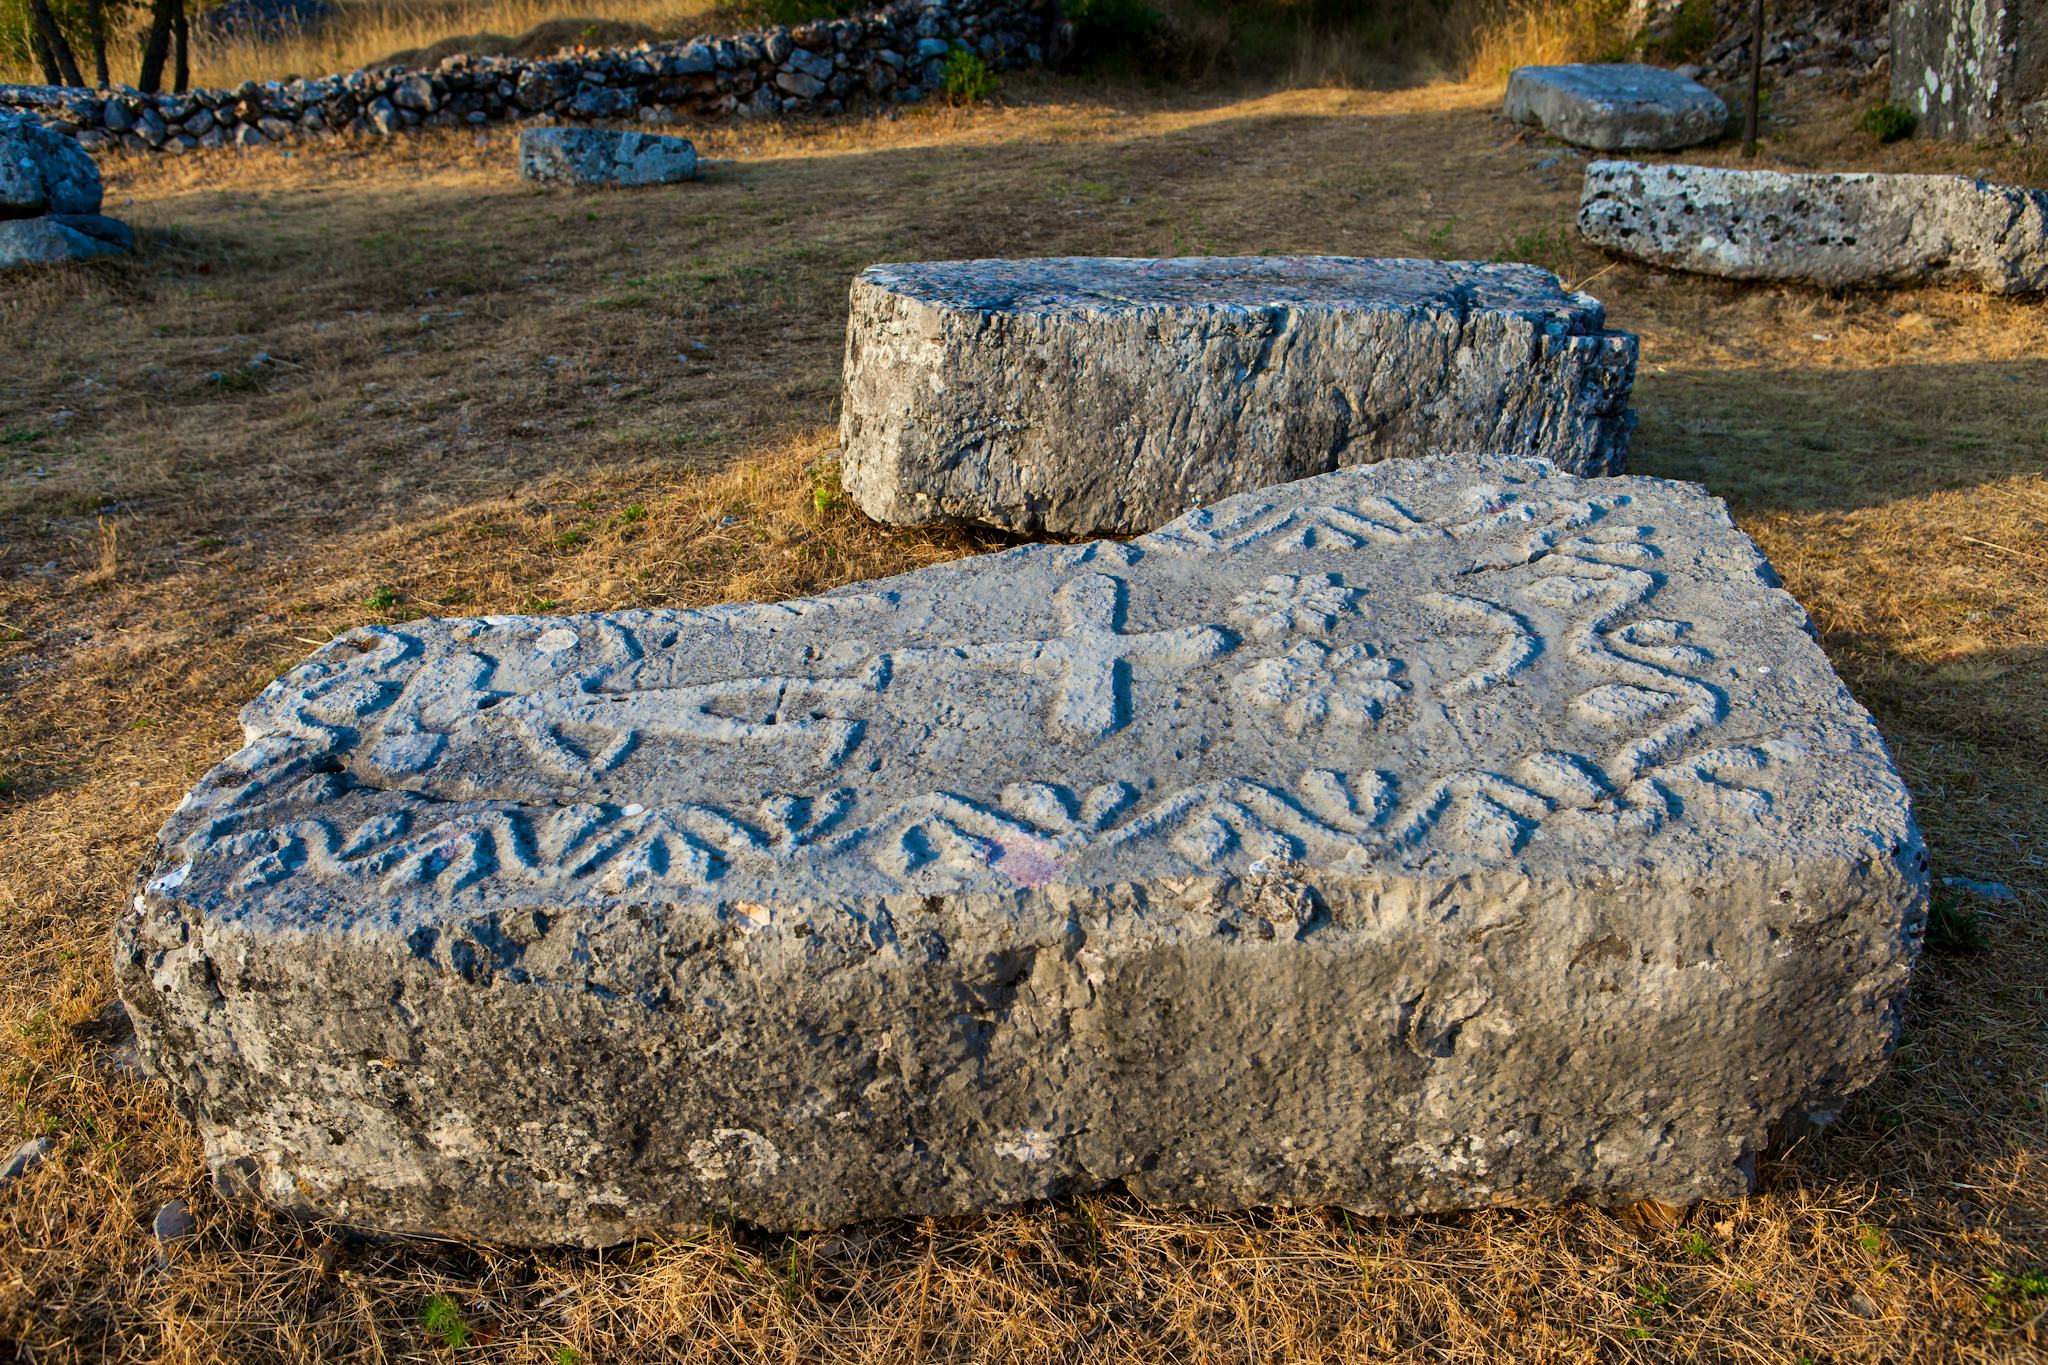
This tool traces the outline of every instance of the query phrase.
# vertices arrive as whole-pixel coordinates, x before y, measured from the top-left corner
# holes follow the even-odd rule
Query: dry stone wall
[[[529,120],[669,122],[675,119],[841,112],[852,104],[916,102],[942,86],[946,55],[959,45],[998,69],[1039,65],[1053,11],[1047,0],[907,0],[856,16],[745,34],[535,58],[454,56],[428,72],[385,67],[316,79],[244,84],[234,89],[148,95],[120,86],[110,92],[41,86],[0,86],[0,106],[34,111],[46,127],[74,136],[85,146],[182,153],[203,147],[255,147],[338,133],[383,137],[417,127],[449,127]]]

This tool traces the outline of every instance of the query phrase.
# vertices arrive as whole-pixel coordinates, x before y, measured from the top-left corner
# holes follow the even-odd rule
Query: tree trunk
[[[153,94],[160,92],[164,67],[169,54],[174,13],[180,7],[176,0],[152,0],[150,23],[143,51],[136,85],[141,92]]]
[[[32,20],[52,58],[61,84],[79,86],[84,84],[67,40],[55,21],[45,0],[28,0]]]
[[[103,0],[87,0],[86,12],[89,35],[92,43],[97,87],[106,90],[110,85],[109,70],[107,58],[103,5]]]
[[[40,29],[31,21],[28,31],[31,46],[42,73],[45,84],[54,86],[61,83],[61,75]]]
[[[173,26],[175,52],[174,65],[174,92],[182,94],[189,88],[189,23],[184,0],[175,0],[175,10]]]

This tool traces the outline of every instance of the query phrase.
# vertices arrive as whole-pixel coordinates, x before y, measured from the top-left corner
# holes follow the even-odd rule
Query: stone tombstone
[[[170,819],[116,939],[116,971],[146,1061],[197,1124],[222,1189],[349,1225],[515,1242],[601,1245],[730,1216],[775,1229],[976,1210],[1123,1181],[1146,1199],[1213,1206],[1333,1202],[1362,1213],[1740,1195],[1775,1122],[1831,1110],[1885,1059],[1924,920],[1928,879],[1905,789],[1871,720],[1829,669],[1803,613],[1717,500],[1684,483],[1569,477],[1538,461],[1472,457],[1391,461],[1232,498],[1135,541],[1028,546],[784,603],[549,618],[426,620],[349,631],[266,689],[243,713],[247,746],[209,773]]]
[[[1890,99],[1916,114],[1920,131],[1935,137],[1966,139],[2014,135],[2024,140],[2048,139],[2048,0],[1893,0],[1890,9],[1891,56]]]
[[[696,177],[698,160],[693,143],[682,137],[596,128],[546,127],[523,130],[519,140],[519,167],[522,178],[536,182],[581,186],[611,185],[629,187],[676,183]]]
[[[2048,293],[2048,192],[1951,176],[1867,173],[1807,174],[1602,160],[1587,168],[1578,220],[1581,235],[1603,248],[1663,266],[1734,279],[1802,282],[1831,288],[1872,287],[1967,281],[2001,295]]]
[[[1532,265],[1325,257],[1066,258],[873,265],[852,284],[841,419],[842,480],[849,497],[870,517],[893,524],[970,521],[1026,533],[1115,534],[1149,530],[1193,508],[1237,492],[1397,456],[1481,450],[1544,456],[1575,473],[1619,473],[1626,459],[1636,338],[1607,327],[1601,303]]]
[[[71,139],[42,126],[38,119],[0,108],[0,269],[29,264],[46,264],[132,251],[135,237],[127,225],[101,215],[103,192],[100,172],[91,155]]]
[[[1567,142],[1600,150],[1670,150],[1718,140],[1726,131],[1729,110],[1719,96],[1696,80],[1655,66],[1615,63],[1520,67],[1511,73],[1504,101],[1503,115],[1512,122],[1537,126]]]

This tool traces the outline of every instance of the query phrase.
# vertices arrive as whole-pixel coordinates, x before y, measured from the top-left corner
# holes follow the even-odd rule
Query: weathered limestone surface
[[[1144,531],[1223,496],[1389,457],[1484,450],[1543,456],[1576,473],[1618,473],[1625,463],[1636,347],[1633,335],[1606,329],[1602,304],[1534,266],[1328,257],[1066,258],[874,265],[852,285],[841,429],[843,486],[863,512],[886,523],[979,522],[1029,533],[1104,534]]]
[[[2025,140],[2048,137],[2048,0],[1892,0],[1890,11],[1891,47],[1891,99],[1918,115],[1920,131],[1934,136],[1969,139],[2010,134]]]
[[[2048,192],[1951,176],[1867,173],[1805,174],[1601,160],[1588,166],[1577,223],[1583,236],[1606,249],[1680,269],[1731,278],[1799,281],[1830,287],[1880,286],[1970,280],[1995,293],[2018,294],[2048,291]]]
[[[698,158],[693,144],[686,138],[606,129],[549,127],[524,130],[519,138],[519,169],[523,179],[583,186],[642,186],[674,183],[695,178]]]
[[[124,224],[99,214],[103,196],[101,175],[91,156],[71,140],[45,128],[35,118],[0,109],[0,268],[82,259],[134,250],[134,233]]]
[[[1885,1057],[1924,916],[1927,874],[1905,791],[1870,720],[1830,671],[1801,612],[1718,502],[1690,484],[1556,476],[1538,461],[1402,460],[1235,498],[1134,542],[1024,547],[781,605],[421,622],[352,631],[271,686],[243,713],[249,746],[209,774],[169,822],[116,942],[117,974],[146,1058],[198,1124],[222,1187],[353,1224],[529,1242],[605,1243],[726,1213],[773,1227],[987,1207],[1123,1179],[1147,1198],[1212,1205],[1328,1200],[1362,1211],[1739,1194],[1774,1120],[1832,1107]]]
[[[1679,73],[1648,65],[1618,63],[1520,67],[1510,74],[1503,113],[1511,122],[1536,125],[1564,141],[1601,150],[1668,150],[1713,141],[1724,135],[1729,115],[1725,104],[1711,89]]]

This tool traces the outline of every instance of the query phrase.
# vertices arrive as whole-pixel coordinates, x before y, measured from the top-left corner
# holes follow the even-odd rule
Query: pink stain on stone
[[[991,851],[989,865],[1023,887],[1036,889],[1055,880],[1063,868],[1054,845],[1047,841],[1026,835],[1007,839],[991,838],[986,841]]]

